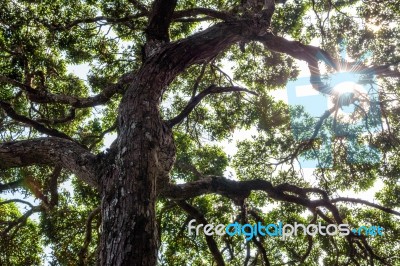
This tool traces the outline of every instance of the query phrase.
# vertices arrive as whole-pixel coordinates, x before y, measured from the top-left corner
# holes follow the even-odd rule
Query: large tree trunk
[[[156,83],[151,71],[145,71],[133,83],[121,102],[119,113],[119,136],[116,149],[117,151],[115,163],[105,175],[102,180],[102,233],[100,247],[100,265],[155,265],[157,260],[158,242],[155,207],[156,201],[156,183],[166,179],[174,161],[175,151],[171,130],[164,123],[161,119],[159,109],[159,103],[163,84]]]
[[[242,39],[241,35],[251,34],[248,25],[238,22],[217,24],[208,30],[196,34],[181,42],[165,44],[160,48],[154,47],[151,53],[135,76],[130,86],[127,90],[120,104],[118,125],[119,135],[117,141],[115,159],[112,166],[101,178],[101,186],[102,204],[101,208],[102,220],[102,227],[100,247],[100,265],[155,265],[157,260],[158,242],[155,207],[157,194],[156,187],[164,187],[158,182],[168,182],[168,175],[173,165],[175,158],[175,149],[171,130],[161,118],[159,109],[162,93],[177,75],[191,65],[209,60],[230,45]]]

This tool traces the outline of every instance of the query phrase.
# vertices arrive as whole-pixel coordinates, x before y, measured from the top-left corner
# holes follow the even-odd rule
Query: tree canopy
[[[286,1],[164,0],[100,0],[44,1],[2,0],[0,6],[0,175],[0,265],[42,265],[45,255],[49,265],[111,265],[105,255],[109,247],[102,243],[120,233],[137,242],[147,238],[118,225],[116,221],[122,221],[125,195],[138,194],[130,200],[155,211],[154,227],[145,219],[143,232],[154,229],[158,243],[157,264],[162,265],[398,265],[400,261],[400,108],[400,0],[290,0]],[[378,225],[385,229],[383,236],[297,236],[283,240],[278,237],[258,237],[246,242],[244,236],[188,235],[188,222],[194,218],[198,224],[258,223],[340,224],[345,223],[352,227]],[[341,72],[359,73],[364,78],[358,83],[367,88],[376,88],[373,114],[366,112],[354,96],[346,103],[338,104],[342,97],[326,84],[330,76]],[[279,99],[276,95],[285,95],[288,85],[303,78],[332,105],[316,117],[309,116],[303,106]],[[337,112],[351,104],[367,119],[351,128],[352,136],[336,132]],[[307,170],[302,168],[301,158],[329,162],[328,166]],[[357,149],[350,161],[349,156],[353,144],[373,146],[376,154],[367,149]],[[378,191],[365,198],[357,197],[372,188]],[[227,147],[237,145],[236,154],[226,154]],[[153,193],[147,198],[139,195],[147,187]],[[88,69],[86,79],[76,73],[82,68]],[[246,139],[235,143],[238,134],[250,134]],[[131,226],[142,223],[139,214]],[[355,194],[350,198],[343,196],[346,191]],[[117,139],[106,148],[106,140]],[[114,194],[123,200],[114,203]],[[133,207],[132,215],[141,212]],[[174,140],[168,138],[170,130]],[[131,214],[124,211],[128,220]]]

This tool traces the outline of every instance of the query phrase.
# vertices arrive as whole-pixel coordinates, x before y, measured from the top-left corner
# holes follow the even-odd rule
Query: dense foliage
[[[315,122],[298,106],[292,106],[275,96],[284,94],[287,83],[297,79],[300,73],[309,76],[307,65],[287,53],[278,53],[256,41],[237,43],[210,60],[189,67],[176,77],[164,93],[160,110],[164,120],[170,120],[179,115],[191,100],[212,85],[220,87],[244,87],[248,90],[209,94],[173,129],[177,158],[170,177],[173,184],[198,181],[206,176],[225,176],[237,181],[264,180],[275,186],[287,183],[302,188],[320,188],[332,200],[346,193],[372,191],[365,200],[371,203],[338,200],[332,203],[344,221],[354,227],[365,225],[380,225],[386,229],[383,236],[350,239],[339,236],[294,237],[284,240],[272,237],[258,238],[246,243],[243,236],[213,236],[214,240],[227,265],[359,265],[400,265],[400,212],[400,134],[400,64],[400,0],[346,0],[291,0],[277,1],[269,32],[275,36],[318,46],[337,60],[345,49],[348,57],[341,65],[345,71],[367,52],[369,56],[356,67],[374,69],[375,85],[379,87],[381,127],[375,132],[358,134],[357,141],[373,145],[379,151],[380,159],[354,163],[349,161],[346,152],[349,147],[345,137],[331,138],[331,150],[313,154],[329,136],[330,127],[334,121],[333,115],[324,121],[318,139],[296,138],[291,129],[291,119],[305,115],[303,134],[314,133]],[[152,6],[150,1],[108,0],[39,1],[3,0],[0,4],[0,138],[3,143],[50,136],[73,140],[99,156],[107,154],[106,144],[118,134],[117,125],[118,105],[129,83],[124,78],[138,70],[143,63],[147,28]],[[52,265],[94,265],[98,254],[101,218],[99,214],[100,193],[60,166],[34,165],[17,168],[0,167],[0,192],[5,194],[0,204],[0,265],[41,265],[45,259]],[[206,193],[180,202],[160,195],[157,205],[157,219],[160,230],[159,265],[215,265],[215,254],[209,250],[209,241],[202,235],[188,235],[187,224],[192,218],[216,224],[228,224],[235,221],[255,223],[261,220],[265,223],[327,223],[337,218],[333,212],[325,207],[313,208],[260,191],[254,191],[245,198]],[[238,1],[212,0],[203,1],[179,0],[169,30],[171,42],[178,41],[223,21],[227,13],[243,19],[248,15]],[[301,169],[298,160],[301,154],[313,159],[330,158],[333,162],[329,167],[310,170]],[[325,62],[319,62],[325,78],[337,71]],[[315,192],[298,196],[314,200],[322,195]],[[236,154],[226,154],[227,149],[237,145]],[[79,75],[83,68],[88,70],[86,80]],[[236,143],[237,136],[248,134],[245,140]],[[369,159],[370,153],[364,151],[357,155]]]

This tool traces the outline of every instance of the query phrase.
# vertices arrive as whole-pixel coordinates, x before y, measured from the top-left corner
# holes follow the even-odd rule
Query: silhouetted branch
[[[79,265],[83,266],[86,265],[88,248],[92,238],[92,222],[95,217],[96,216],[100,213],[101,209],[101,207],[99,206],[90,213],[87,219],[86,224],[86,230],[84,243],[78,255],[79,261]]]
[[[87,97],[79,97],[63,94],[54,94],[42,89],[36,89],[32,87],[13,79],[4,76],[0,76],[0,82],[8,83],[17,87],[26,92],[28,97],[32,102],[41,103],[57,103],[70,105],[71,107],[78,108],[86,108],[104,104],[110,100],[110,98],[117,94],[122,94],[125,90],[125,88],[133,78],[131,74],[124,74],[117,83],[106,86],[98,95]]]
[[[393,214],[397,216],[400,216],[400,212],[394,210],[380,205],[378,204],[372,203],[368,201],[360,199],[343,197],[337,197],[339,198],[332,199],[331,202],[334,203],[340,202],[349,203],[353,203],[366,205],[374,208],[378,209],[387,213]]]
[[[3,184],[0,183],[0,193],[7,190],[12,190],[18,188],[23,185],[24,181],[24,179],[23,178],[12,182]]]
[[[22,216],[15,220],[8,223],[8,225],[1,233],[0,231],[0,236],[2,236],[2,238],[6,238],[9,234],[9,232],[13,229],[17,231],[18,231],[19,228],[25,224],[30,216],[35,213],[43,210],[42,206],[33,206],[31,204],[27,204],[33,207],[29,210],[22,215]],[[0,203],[4,203],[5,202],[0,202]],[[17,201],[15,200],[14,200],[15,202]]]
[[[303,256],[302,256],[300,260],[300,264],[306,263],[305,262],[307,258],[308,258],[311,253],[313,246],[313,236],[307,234],[307,236],[308,244],[307,249]],[[309,224],[315,224],[317,219],[317,214],[315,211],[314,214],[313,218],[310,222]]]
[[[31,207],[32,208],[35,206],[33,205],[29,202],[24,200],[18,199],[12,199],[8,200],[0,201],[0,205],[2,205],[12,203],[20,203],[25,204]]]
[[[254,95],[258,95],[258,94],[254,92],[244,88],[234,86],[230,87],[219,87],[215,85],[211,85],[196,96],[192,98],[192,99],[184,109],[179,115],[172,119],[167,121],[167,124],[171,127],[172,127],[182,122],[191,112],[201,101],[204,98],[208,95],[213,94],[229,92],[246,92]]]
[[[189,204],[185,201],[177,201],[177,205],[180,207],[191,216],[195,218],[198,224],[204,224],[204,225],[208,224],[208,223],[203,214],[199,211],[193,206]],[[221,252],[220,252],[217,244],[212,236],[205,235],[206,241],[209,248],[218,266],[224,266],[225,264]]]
[[[147,41],[152,42],[156,41],[167,42],[169,41],[169,30],[170,24],[172,20],[174,11],[176,6],[177,0],[154,0],[153,3],[151,12],[149,20],[149,24],[146,30]]]
[[[74,141],[71,137],[62,132],[59,131],[55,129],[49,128],[38,122],[27,117],[18,114],[12,107],[12,105],[6,102],[2,101],[0,101],[0,107],[5,111],[8,116],[14,120],[25,124],[35,129],[41,133],[43,133],[51,136],[56,137],[67,139],[73,141]]]
[[[48,204],[50,208],[54,208],[53,207],[58,205],[58,198],[59,200],[58,191],[58,178],[59,178],[61,174],[62,168],[61,166],[56,166],[53,171],[50,177],[49,182],[50,200],[49,204]]]

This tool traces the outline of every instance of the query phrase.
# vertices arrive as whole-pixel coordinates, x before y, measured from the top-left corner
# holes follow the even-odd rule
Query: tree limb
[[[9,200],[0,201],[0,205],[2,205],[12,203],[18,203],[25,204],[31,207],[32,208],[36,207],[29,202],[24,200],[18,199],[11,199]]]
[[[339,202],[349,202],[362,204],[370,206],[391,214],[400,216],[399,212],[383,206],[360,199],[346,198],[341,197],[334,199],[329,199],[328,195],[324,190],[317,188],[303,188],[293,185],[285,183],[279,185],[273,186],[271,182],[264,180],[258,179],[242,181],[236,181],[217,176],[204,176],[203,178],[196,181],[177,185],[171,184],[161,192],[161,195],[170,199],[178,200],[182,200],[206,194],[216,193],[233,199],[242,198],[247,198],[252,191],[265,191],[272,199],[294,203],[301,205],[310,209],[314,209],[318,207],[324,207],[331,211],[337,223],[343,223],[342,219],[337,209],[333,204]],[[306,195],[310,193],[314,193],[320,195],[321,199],[311,200]]]
[[[86,230],[84,243],[78,255],[79,261],[79,265],[83,266],[86,265],[88,248],[92,238],[92,222],[95,217],[96,216],[100,213],[101,209],[101,207],[99,206],[90,213],[87,219],[86,224]]]
[[[270,266],[270,264],[266,250],[264,246],[263,245],[263,240],[262,238],[259,242],[256,237],[253,237],[252,240],[257,247],[262,256],[264,266]],[[262,223],[263,221],[260,216],[259,216],[255,210],[252,209],[247,212],[250,214],[254,217],[257,223],[260,222]]]
[[[274,186],[268,181],[259,179],[255,180],[239,181],[230,180],[222,177],[214,176],[207,176],[202,179],[190,183],[174,185],[172,184],[161,192],[161,195],[174,200],[182,200],[206,194],[213,193],[219,194],[230,198],[234,200],[241,199],[241,201],[249,196],[252,191],[264,191],[271,199],[298,204],[318,214],[330,224],[345,224],[341,216],[338,209],[333,203],[340,200],[330,200],[326,193],[321,193],[322,190],[315,188],[301,188],[294,185],[284,184]],[[384,263],[386,261],[374,253],[364,236],[358,236],[351,232],[350,235],[346,236],[347,240],[351,245],[354,239],[360,239],[362,243],[359,243],[361,249],[367,252],[372,260],[376,259]],[[322,197],[322,199],[311,200],[307,195],[309,193],[319,193]],[[334,219],[334,221],[317,208],[322,207],[330,211]],[[373,205],[376,208],[389,212],[390,211],[379,206]],[[390,213],[397,215],[399,213],[391,211]],[[369,203],[370,206],[373,204]]]
[[[20,179],[19,179],[15,181],[9,183],[3,184],[0,183],[0,193],[2,193],[4,191],[8,190],[12,190],[18,188],[23,185],[24,181],[24,179],[22,178]]]
[[[193,182],[175,185],[171,185],[162,191],[161,195],[171,199],[179,200],[191,198],[205,194],[216,193],[233,199],[242,198],[247,198],[252,191],[264,191],[272,198],[278,200],[282,200],[299,204],[305,206],[318,206],[321,201],[312,201],[304,197],[303,193],[313,192],[308,189],[301,190],[303,189],[293,185],[282,186],[273,186],[271,182],[259,179],[242,181],[236,181],[217,176],[206,176],[201,179]],[[301,192],[301,196],[296,196],[292,194],[286,194],[283,192],[290,192],[295,194],[299,194],[299,189]]]
[[[62,169],[62,167],[58,166],[56,166],[53,171],[50,177],[49,182],[50,200],[49,204],[48,204],[50,208],[52,208],[57,205],[58,205],[59,196],[58,193],[58,178],[60,177]]]
[[[27,117],[20,115],[12,108],[11,104],[8,103],[0,100],[0,107],[6,112],[7,116],[8,116],[14,120],[25,124],[32,127],[38,131],[38,132],[46,134],[51,136],[56,137],[67,139],[73,141],[74,141],[71,137],[62,132],[59,131],[55,129],[49,128],[38,122]]]
[[[306,251],[303,255],[300,260],[300,264],[306,263],[305,262],[307,258],[308,258],[311,253],[313,246],[314,241],[313,240],[313,236],[307,234],[308,245]],[[316,223],[317,218],[317,214],[315,211],[314,214],[313,218],[310,222],[309,224],[313,224]]]
[[[93,154],[75,142],[59,138],[38,138],[38,139],[9,142],[0,144],[0,169],[4,169],[16,167],[21,167],[33,165],[59,165],[73,173],[87,183],[95,187],[98,187],[96,176],[96,158]]]
[[[7,236],[12,229],[15,228],[16,231],[23,225],[27,222],[28,218],[33,214],[37,212],[41,212],[43,210],[42,206],[32,206],[30,210],[29,210],[20,217],[17,219],[9,223],[8,227],[3,230],[5,231],[0,232],[0,236],[3,238],[7,237]]]
[[[156,41],[161,42],[169,42],[169,27],[173,17],[173,13],[176,6],[177,0],[154,0],[152,10],[150,17],[149,22],[148,28],[147,26],[146,33],[147,41],[150,42]]]
[[[47,23],[43,21],[39,22],[48,28],[48,29],[53,30],[61,31],[68,30],[80,24],[93,23],[98,23],[103,22],[102,25],[105,25],[115,23],[131,22],[134,18],[135,19],[142,17],[144,17],[148,14],[146,13],[141,12],[141,13],[120,18],[101,16],[91,18],[87,18],[77,19],[69,23],[64,25]]]
[[[204,225],[208,224],[208,223],[203,214],[199,211],[193,206],[189,204],[185,201],[177,201],[177,205],[190,215],[195,218],[198,224],[202,224]],[[209,248],[218,266],[224,266],[225,264],[221,252],[220,252],[217,244],[213,238],[212,236],[205,235],[206,241]]]
[[[380,210],[390,214],[393,214],[400,217],[400,212],[394,210],[390,208],[385,207],[378,204],[372,203],[368,201],[360,199],[343,197],[337,197],[339,198],[332,199],[331,202],[334,203],[340,202],[351,203],[361,204],[369,206]]]
[[[254,95],[258,95],[258,94],[254,92],[247,89],[235,86],[231,87],[219,87],[215,85],[211,85],[196,96],[191,99],[191,100],[181,113],[179,115],[172,119],[167,121],[167,124],[171,127],[172,127],[182,122],[190,113],[201,101],[204,98],[208,95],[212,94],[228,92],[246,92]]]
[[[207,17],[219,19],[226,21],[233,20],[234,16],[227,12],[221,11],[217,11],[212,9],[206,8],[191,8],[193,9],[180,10],[176,11],[173,15],[173,20],[176,20],[182,18],[194,17],[200,15],[206,15]]]
[[[128,0],[132,5],[143,13],[148,13],[148,8],[143,4],[139,1],[135,0]]]
[[[289,41],[282,37],[276,36],[263,36],[256,38],[259,41],[268,49],[275,52],[284,53],[296,59],[301,60],[307,62],[311,74],[310,77],[310,82],[314,89],[321,92],[325,94],[330,94],[332,93],[331,89],[324,84],[321,79],[321,75],[318,64],[319,61],[322,61],[336,70],[339,70],[338,64],[336,60],[325,51],[321,48],[309,45],[305,45],[297,41]]]
[[[73,96],[72,95],[56,94],[51,93],[45,90],[41,90],[33,88],[25,84],[13,79],[0,75],[0,82],[8,83],[17,87],[26,92],[28,97],[32,102],[41,103],[54,103],[67,104],[75,108],[83,108],[92,107],[103,104],[109,101],[111,97],[118,93],[122,94],[125,90],[125,86],[133,79],[131,74],[126,74],[116,83],[108,86],[103,89],[98,95],[92,96],[86,98]]]

